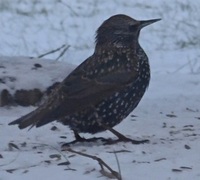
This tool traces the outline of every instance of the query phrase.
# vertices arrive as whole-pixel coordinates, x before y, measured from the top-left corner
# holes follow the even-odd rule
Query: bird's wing
[[[133,80],[135,76],[132,72],[114,72],[116,73],[111,73],[104,76],[97,77],[93,79],[91,79],[83,77],[73,77],[76,78],[78,83],[74,83],[73,79],[71,84],[69,85],[65,84],[61,89],[62,92],[65,97],[62,102],[62,107],[66,107],[69,106],[67,110],[66,108],[65,114],[66,112],[70,113],[68,114],[76,112],[88,106],[97,104],[100,101],[106,98],[112,94],[121,90],[130,83],[134,81]],[[70,78],[66,81],[70,82],[72,78]]]
[[[84,63],[74,70],[54,91],[46,103],[34,111],[10,123],[11,124],[19,124],[19,128],[24,128],[31,125],[38,127],[48,123],[52,121],[80,111],[88,108],[89,107],[94,105],[108,97],[112,94],[121,90],[130,83],[134,81],[138,72],[135,70],[129,71],[125,68],[119,68],[109,72],[98,74],[93,77],[87,76],[88,69],[84,67]],[[96,69],[102,68],[102,64],[100,63],[95,65]]]
[[[98,58],[91,57],[83,63],[76,69],[64,80],[60,86],[60,88],[53,98],[56,111],[59,112],[59,116],[63,116],[72,114],[86,108],[91,105],[95,106],[99,102],[110,96],[110,95],[123,89],[128,85],[134,81],[138,74],[139,69],[136,61],[133,61],[132,65],[128,67],[126,66],[126,62],[120,62],[121,64],[117,66],[116,58],[114,55],[111,59],[107,58],[112,62],[108,63],[106,68],[105,63],[98,60]],[[93,72],[98,69],[98,73],[91,75],[90,72]],[[123,56],[121,60],[127,61],[127,58]],[[88,67],[87,64],[88,60],[91,62]],[[55,99],[59,99],[59,101],[55,102]],[[100,60],[104,58],[99,57]],[[62,97],[64,98],[58,98],[58,96]],[[98,63],[94,62],[98,61]],[[113,68],[111,67],[116,66]]]

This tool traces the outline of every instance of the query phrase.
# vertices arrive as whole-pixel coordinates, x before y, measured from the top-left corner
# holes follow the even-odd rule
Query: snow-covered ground
[[[39,55],[57,48],[64,44],[71,46],[61,59],[59,63],[64,61],[73,64],[79,64],[93,52],[95,31],[102,22],[111,15],[119,13],[126,14],[138,19],[162,18],[162,20],[142,30],[140,41],[150,60],[152,76],[151,82],[147,92],[139,105],[130,116],[125,119],[116,129],[129,137],[137,139],[149,139],[151,143],[140,145],[133,145],[129,143],[121,143],[113,145],[91,144],[76,144],[71,149],[97,156],[106,162],[114,171],[119,171],[117,160],[113,152],[116,151],[123,180],[147,180],[151,179],[160,180],[196,180],[200,179],[200,139],[200,59],[200,30],[200,18],[197,13],[200,6],[199,1],[175,0],[163,1],[157,0],[153,1],[141,0],[125,1],[115,0],[109,1],[105,0],[69,1],[60,0],[42,1],[17,0],[13,1],[0,0],[0,24],[1,28],[0,43],[0,56],[9,56],[10,59],[18,61],[14,56],[38,57]],[[99,164],[94,160],[66,151],[61,152],[60,144],[73,140],[72,132],[68,128],[56,123],[49,124],[38,129],[34,128],[29,131],[25,130],[20,130],[15,126],[8,126],[9,122],[34,109],[34,107],[0,107],[0,180],[43,179],[56,180],[67,179],[108,179],[105,175],[101,174]],[[58,57],[61,52],[56,52],[44,58],[53,59]],[[114,137],[111,133],[105,132],[95,136]],[[52,72],[48,67],[43,80],[48,76],[52,78]],[[64,68],[59,70],[55,75],[63,77]],[[15,76],[24,79],[19,71]],[[71,163],[67,165],[57,165],[67,161]],[[28,72],[23,76],[27,80]],[[91,137],[88,133],[82,136]]]

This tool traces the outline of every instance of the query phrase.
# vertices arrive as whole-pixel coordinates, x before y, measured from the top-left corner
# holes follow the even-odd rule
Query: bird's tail
[[[42,126],[48,123],[54,121],[52,120],[56,120],[55,119],[51,114],[47,112],[45,108],[39,108],[31,112],[26,115],[23,116],[18,119],[15,120],[8,124],[11,125],[19,125],[17,126],[21,129],[23,129],[30,126],[30,129],[35,126],[38,127]]]

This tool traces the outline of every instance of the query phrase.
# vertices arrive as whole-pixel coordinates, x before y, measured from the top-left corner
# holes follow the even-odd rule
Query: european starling
[[[18,124],[19,128],[22,129],[31,126],[40,127],[55,120],[69,126],[74,132],[76,140],[83,140],[78,133],[89,133],[94,134],[102,131],[109,130],[117,136],[119,141],[130,141],[133,143],[137,144],[146,142],[148,140],[139,141],[130,139],[111,128],[118,124],[132,112],[136,108],[149,84],[150,78],[150,70],[148,58],[138,41],[140,30],[146,26],[160,20],[161,19],[155,19],[142,21],[138,21],[126,15],[119,14],[111,17],[105,21],[103,23],[98,29],[96,33],[96,45],[93,55],[88,58],[66,77],[51,94],[47,100],[42,105],[32,112],[10,123],[9,125]]]

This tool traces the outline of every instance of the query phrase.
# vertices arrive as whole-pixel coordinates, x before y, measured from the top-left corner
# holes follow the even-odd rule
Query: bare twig
[[[99,164],[101,168],[101,171],[100,172],[105,176],[110,178],[113,177],[118,178],[116,179],[121,180],[121,175],[117,172],[115,171],[109,166],[100,158],[96,156],[91,155],[81,152],[73,150],[70,148],[66,147],[65,149],[64,147],[64,150],[86,157],[90,158],[97,161]],[[104,167],[108,169],[111,172],[109,173],[106,171],[105,171]]]
[[[68,49],[69,49],[70,45],[68,45],[68,47],[67,45],[56,59],[57,60],[63,56]]]
[[[56,49],[50,51],[44,54],[38,56],[38,58],[41,58],[45,56],[56,52],[61,50],[61,49],[66,47],[66,45],[65,43],[64,45],[63,45],[60,47]],[[69,48],[67,45],[68,48],[67,49]]]

